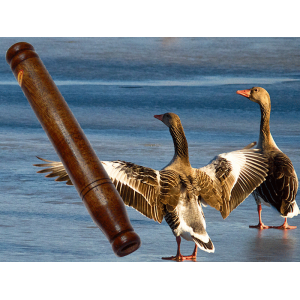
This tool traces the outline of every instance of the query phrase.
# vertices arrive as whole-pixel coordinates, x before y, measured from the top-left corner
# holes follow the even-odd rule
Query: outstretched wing
[[[69,185],[73,185],[73,184],[66,171],[62,163],[62,162],[53,161],[37,157],[39,159],[47,163],[37,164],[33,164],[35,165],[33,166],[45,168],[43,169],[38,171],[37,173],[50,173],[45,176],[45,177],[52,178],[58,177],[54,180],[57,181],[66,181],[66,184]]]
[[[200,189],[200,195],[205,202],[219,211],[224,219],[242,202],[251,194],[253,190],[261,184],[265,179],[267,175],[268,169],[265,157],[262,155],[258,149],[250,149],[250,147],[246,147],[243,149],[218,155],[206,166],[196,170],[197,178],[197,182]]]
[[[119,161],[101,161],[104,167],[123,200],[125,204],[134,208],[146,216],[161,223],[165,212],[165,207],[169,210],[173,210],[176,206],[178,202],[180,194],[180,177],[176,172],[165,170],[159,171],[149,168],[137,165],[129,162]]]
[[[152,219],[161,223],[165,212],[165,206],[169,211],[175,208],[178,202],[180,193],[180,185],[179,187],[180,177],[176,172],[164,170],[160,171],[134,164],[129,162],[119,161],[103,161],[101,162],[123,200],[126,205],[134,208],[147,217]],[[44,167],[37,173],[50,173],[45,176],[47,177],[57,177],[55,181],[65,181],[69,185],[73,185],[62,163],[43,159],[38,157],[40,159],[47,163],[41,164],[36,164],[33,166]]]

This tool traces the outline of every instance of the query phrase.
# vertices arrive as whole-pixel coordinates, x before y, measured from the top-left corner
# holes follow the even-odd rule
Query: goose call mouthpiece
[[[23,92],[30,104],[43,128],[61,160],[70,178],[93,220],[102,231],[110,242],[115,254],[121,257],[129,254],[137,250],[140,246],[140,238],[134,231],[130,223],[124,203],[90,144],[81,128],[58,89],[40,58],[31,44],[23,42],[12,45],[8,50],[6,54],[6,59]]]

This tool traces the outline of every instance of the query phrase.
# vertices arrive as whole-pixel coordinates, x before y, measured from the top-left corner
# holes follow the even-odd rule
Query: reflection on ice
[[[291,235],[291,231],[287,230],[267,229],[269,230],[257,230],[256,236],[249,240],[248,247],[248,252],[249,260],[262,262],[269,261],[277,262],[288,261],[292,261],[294,257],[294,254],[296,246],[296,242],[295,238]]]

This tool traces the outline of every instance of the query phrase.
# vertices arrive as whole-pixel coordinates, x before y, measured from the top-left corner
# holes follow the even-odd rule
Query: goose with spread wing
[[[269,171],[266,179],[253,193],[257,206],[259,221],[258,225],[250,226],[250,228],[266,229],[270,228],[283,229],[294,229],[297,227],[288,225],[287,218],[291,218],[299,214],[299,209],[296,202],[296,198],[298,187],[298,178],[292,163],[288,156],[281,151],[276,144],[270,132],[270,122],[271,102],[269,93],[263,87],[254,87],[251,89],[237,91],[237,94],[241,95],[260,105],[261,113],[261,118],[259,139],[257,147],[261,149],[268,162],[268,167]],[[261,205],[262,203],[273,207],[279,212],[281,216],[285,218],[284,223],[280,226],[267,226],[262,221],[261,212],[262,210]]]
[[[206,230],[206,224],[201,202],[209,205],[220,211],[223,218],[227,217],[233,209],[237,207],[253,190],[263,182],[267,173],[267,169],[264,156],[255,149],[250,149],[252,145],[243,149],[218,155],[205,167],[198,169],[192,167],[189,161],[188,145],[180,119],[175,113],[167,113],[153,116],[160,120],[168,127],[174,143],[175,152],[172,160],[160,171],[123,161],[101,161],[104,167],[126,205],[134,208],[147,217],[161,223],[165,219],[176,238],[177,244],[177,256],[166,257],[162,259],[177,260],[196,260],[198,247],[207,252],[214,252],[215,248]],[[67,181],[67,185],[73,185],[62,163],[41,159],[47,163],[34,165],[45,168],[37,173],[49,173],[45,177],[57,177],[55,181]],[[180,251],[181,237],[196,244],[191,256],[183,256]]]

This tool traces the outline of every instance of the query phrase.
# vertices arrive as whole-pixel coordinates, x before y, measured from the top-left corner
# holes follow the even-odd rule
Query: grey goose
[[[206,166],[199,169],[191,167],[189,160],[188,145],[180,119],[175,113],[166,113],[153,116],[160,120],[168,127],[174,143],[175,152],[172,160],[160,171],[123,161],[101,161],[104,167],[126,205],[134,208],[145,216],[160,223],[165,219],[176,238],[177,244],[177,256],[165,257],[163,259],[182,261],[183,260],[196,260],[198,247],[207,252],[214,252],[215,248],[206,231],[206,224],[202,206],[207,204],[220,211],[223,218],[227,217],[233,209],[237,207],[254,189],[262,183],[266,176],[267,170],[264,157],[255,149],[250,149],[253,144],[240,150],[218,155]],[[57,177],[55,181],[65,181],[69,185],[73,185],[62,163],[38,158],[47,163],[34,165],[38,167],[44,167],[37,173],[49,173],[45,177]],[[180,251],[181,237],[196,244],[191,256],[183,256]]]
[[[238,90],[237,94],[244,96],[254,102],[259,104],[261,112],[261,118],[259,138],[257,148],[261,149],[263,154],[267,158],[269,171],[266,179],[253,193],[257,206],[259,221],[258,225],[250,226],[250,228],[269,229],[267,228],[286,229],[294,229],[297,227],[288,225],[287,218],[291,218],[299,214],[299,209],[296,202],[296,198],[298,187],[298,178],[292,163],[288,156],[281,151],[276,144],[270,132],[270,124],[271,102],[269,93],[263,87],[253,87],[252,89],[242,90]],[[280,214],[281,216],[285,218],[284,223],[280,226],[267,226],[262,222],[261,211],[262,211],[261,204],[263,204],[274,207]]]

